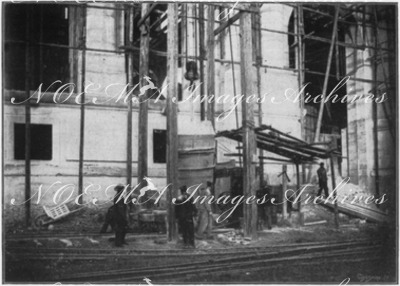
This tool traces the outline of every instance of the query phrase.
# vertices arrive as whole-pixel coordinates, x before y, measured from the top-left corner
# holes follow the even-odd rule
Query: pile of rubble
[[[250,244],[251,238],[245,237],[244,236],[243,231],[239,230],[235,230],[224,233],[221,233],[217,235],[217,240],[224,244],[235,245],[246,245]]]

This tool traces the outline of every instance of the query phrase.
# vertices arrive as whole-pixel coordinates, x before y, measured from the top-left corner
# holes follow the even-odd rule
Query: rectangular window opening
[[[52,125],[44,124],[31,124],[30,137],[31,137],[30,152],[30,156],[32,160],[52,160]],[[15,123],[14,126],[14,160],[25,160],[25,124]]]
[[[166,163],[166,148],[167,142],[166,138],[167,138],[166,134],[166,130],[160,130],[154,129],[153,132],[153,159],[154,163]]]

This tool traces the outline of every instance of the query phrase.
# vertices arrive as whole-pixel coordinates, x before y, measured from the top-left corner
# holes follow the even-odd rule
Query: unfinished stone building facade
[[[241,73],[248,73],[254,95],[264,98],[259,105],[254,99],[254,125],[266,124],[310,143],[325,141],[342,151],[343,157],[338,167],[342,177],[350,177],[351,181],[372,194],[379,193],[395,197],[396,167],[395,143],[397,116],[396,53],[396,19],[393,5],[329,4],[308,4],[260,3],[249,5],[226,5],[190,3],[178,4],[178,68],[176,74],[168,74],[167,59],[168,54],[167,35],[169,24],[167,3],[148,5],[144,13],[142,4],[108,3],[65,4],[61,3],[30,4],[9,3],[4,5],[5,25],[5,64],[3,97],[4,115],[4,182],[3,201],[7,209],[17,213],[11,219],[23,219],[25,204],[16,209],[9,204],[13,198],[20,204],[26,199],[26,175],[30,176],[30,194],[34,195],[41,188],[52,194],[61,186],[69,184],[68,189],[78,193],[80,176],[84,187],[94,183],[102,188],[85,199],[106,200],[113,190],[104,191],[108,185],[131,182],[134,186],[138,182],[139,140],[143,134],[139,122],[140,103],[133,102],[130,120],[128,103],[123,101],[127,94],[137,98],[141,87],[148,86],[148,101],[147,146],[147,176],[159,187],[167,185],[166,105],[168,77],[176,78],[178,85],[177,119],[180,163],[177,167],[181,183],[204,184],[213,178],[213,171],[218,165],[241,166],[240,156],[230,157],[224,155],[239,152],[237,143],[227,139],[214,137],[218,131],[235,129],[242,126],[242,107],[234,99],[234,95],[242,94]],[[243,72],[240,25],[236,14],[251,12],[252,41],[251,45],[252,69]],[[324,104],[319,137],[315,138],[320,103],[304,102],[304,97],[314,99],[324,91],[326,95],[347,77],[348,81],[335,92],[340,96],[348,95],[348,102]],[[264,179],[271,185],[280,186],[282,163],[273,159],[280,156],[264,154],[273,158],[264,160]],[[147,80],[140,86],[143,46],[145,37],[149,42]],[[30,167],[28,175],[26,166],[26,112],[30,113]],[[201,94],[210,95],[210,91],[217,96],[226,95],[227,100],[201,104]],[[198,77],[188,81],[186,76],[188,62],[194,62]],[[311,179],[314,171],[309,165],[301,168],[303,183]],[[375,95],[373,100],[360,99],[350,102],[354,95]],[[289,164],[288,177],[296,181],[294,166]],[[86,103],[83,114],[80,102],[84,90]],[[52,195],[41,200],[39,204],[51,204]],[[33,213],[36,208],[36,197],[32,202]],[[329,81],[323,84],[327,73]],[[25,103],[30,96],[29,108]],[[143,17],[144,25],[138,25]]]

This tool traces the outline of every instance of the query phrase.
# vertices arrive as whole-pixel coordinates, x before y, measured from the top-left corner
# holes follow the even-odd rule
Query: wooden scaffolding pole
[[[215,94],[215,41],[214,30],[215,6],[209,4],[208,8],[208,12],[207,31],[208,39],[207,44],[208,42],[207,69],[207,93],[208,101],[207,114],[207,118],[212,124],[215,129],[215,120],[214,116],[215,112],[215,99],[209,100],[210,97]]]
[[[301,189],[300,178],[299,164],[297,162],[296,165],[296,181],[297,185],[296,192],[298,195],[299,200],[298,203],[299,220],[299,224],[302,225],[304,225],[304,214],[302,211],[300,187]]]
[[[167,101],[167,105],[166,109],[167,113],[167,184],[171,184],[167,193],[168,215],[168,240],[175,240],[177,237],[177,231],[175,221],[175,213],[174,206],[172,202],[172,198],[176,197],[177,184],[178,154],[178,142],[177,138],[178,134],[177,130],[177,105],[171,100],[177,97],[177,80],[176,76],[178,67],[177,59],[178,49],[178,3],[172,3],[168,5],[168,20],[167,43],[168,56],[167,59],[167,78],[168,84]]]
[[[254,30],[255,45],[254,50],[255,48],[255,57],[257,77],[257,95],[259,99],[258,106],[258,125],[261,127],[263,123],[262,97],[261,92],[261,75],[262,53],[262,44],[261,36],[262,38],[261,27],[261,12],[259,7],[257,13],[254,13],[254,27],[253,32]],[[259,168],[260,188],[264,187],[264,153],[263,149],[259,148]]]
[[[374,148],[374,158],[375,180],[375,196],[378,197],[380,196],[380,184],[379,173],[380,175],[379,168],[379,148],[378,125],[378,103],[372,100],[372,106],[373,126]],[[377,59],[376,56],[373,62],[373,70],[374,90],[375,96],[378,91],[377,77],[378,67]],[[375,22],[376,27],[374,30],[374,43],[375,47],[378,47],[378,24],[379,23]],[[375,49],[375,57],[377,49]],[[375,206],[379,207],[379,203]],[[348,132],[348,127],[346,131]],[[376,13],[376,7],[375,10]],[[348,149],[348,144],[347,147]]]
[[[30,30],[31,24],[32,11],[29,7],[26,11],[26,35],[25,58],[25,92],[27,100],[25,104],[25,202],[25,222],[27,227],[31,226],[30,225],[30,213],[31,205],[30,201],[31,193],[31,128],[31,114],[30,103],[28,99],[30,98],[31,78],[31,34]]]
[[[334,215],[335,227],[338,228],[339,228],[339,217],[338,213],[337,196],[336,186],[335,169],[335,160],[337,163],[337,157],[334,155],[332,153],[330,157],[331,171],[332,187],[334,191],[333,198],[334,196]]]
[[[204,61],[206,56],[206,52],[204,42],[205,35],[204,18],[204,4],[199,4],[199,10],[198,8],[199,14],[199,45],[200,67],[200,93],[201,97],[200,106],[200,113],[201,121],[204,121],[206,116],[205,115],[205,103],[203,99],[205,95],[204,86]]]
[[[247,103],[245,99],[242,102],[242,115],[243,137],[243,194],[246,198],[255,195],[255,187],[254,183],[255,179],[255,168],[252,163],[253,160],[256,156],[256,139],[254,129],[254,102]],[[240,61],[242,94],[246,96],[254,95],[252,83],[253,78],[252,53],[252,40],[251,13],[243,12],[240,18],[240,51],[241,57]],[[244,204],[244,233],[247,237],[251,235],[252,239],[257,239],[257,207],[255,203],[253,204]]]
[[[283,165],[282,166],[282,203],[283,201],[282,208],[282,219],[285,220],[286,220],[288,216],[287,211],[287,202],[285,194],[287,189],[287,165],[285,164]]]
[[[322,122],[323,113],[324,107],[324,102],[325,100],[329,77],[332,59],[335,43],[337,32],[337,26],[340,7],[338,3],[335,7],[335,13],[333,25],[332,37],[329,51],[327,64],[323,87],[322,96],[321,102],[320,103],[316,129],[315,133],[314,142],[318,142],[319,140],[320,133]]]
[[[147,146],[148,138],[148,103],[147,99],[148,95],[147,89],[142,96],[141,94],[139,101],[138,129],[139,133],[138,140],[138,175],[137,179],[139,184],[143,183],[143,178],[147,176],[148,170],[148,150]],[[148,76],[149,62],[149,36],[150,32],[149,29],[150,19],[146,16],[150,10],[150,3],[143,3],[141,6],[141,11],[142,19],[145,19],[140,27],[140,61],[139,72],[140,88],[148,84],[144,77]]]
[[[127,127],[127,184],[131,186],[132,182],[132,102],[130,99],[128,102]],[[125,12],[125,45],[129,46],[133,45],[133,9],[131,6],[127,5]],[[126,51],[125,56],[125,61],[126,83],[133,87],[133,51]]]
[[[80,91],[82,94],[82,98],[81,102],[84,103],[85,101],[85,85],[86,63],[86,7],[84,4],[81,8],[82,25],[81,28],[81,37],[80,46],[82,55],[81,64],[81,82]],[[81,104],[80,111],[80,126],[79,161],[79,179],[78,186],[79,184],[78,193],[80,195],[83,193],[83,172],[84,150],[84,144],[85,122],[85,104]],[[79,203],[82,204],[84,199],[79,195]]]
[[[298,41],[297,48],[297,57],[298,63],[297,61],[298,71],[298,80],[299,88],[300,90],[304,83],[304,69],[305,71],[304,62],[304,52],[305,48],[303,39],[304,35],[304,22],[302,4],[297,4],[296,14],[297,14],[296,20],[297,24],[297,43]],[[304,100],[304,94],[302,92],[300,102],[300,108],[301,116],[300,114],[301,126],[301,139],[305,140],[305,124],[304,111],[305,107]]]

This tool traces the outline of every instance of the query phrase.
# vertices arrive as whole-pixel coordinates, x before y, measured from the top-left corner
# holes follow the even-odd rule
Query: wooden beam
[[[171,184],[167,193],[168,214],[167,218],[168,222],[168,240],[177,240],[177,230],[175,222],[175,210],[171,199],[177,196],[178,180],[177,168],[178,164],[178,142],[177,138],[178,134],[177,119],[177,104],[173,102],[173,98],[177,99],[177,85],[178,85],[176,76],[178,68],[177,58],[178,50],[178,3],[168,3],[168,20],[167,43],[167,49],[168,53],[167,62],[167,78],[168,88],[166,108],[167,116],[167,184]]]
[[[378,125],[378,105],[376,102],[372,102],[372,109],[373,127],[374,155],[375,187],[375,195],[377,198],[380,196],[380,192],[379,188],[380,184],[379,173],[380,175],[379,168],[379,148]],[[376,60],[373,63],[373,75],[375,94],[377,94],[377,86],[378,88],[377,80],[378,64]],[[374,44],[377,49],[378,46],[378,30],[376,27],[374,30]],[[346,129],[346,139],[348,142],[348,126]],[[349,147],[347,142],[347,150]],[[347,156],[349,156],[349,154],[347,151]],[[349,160],[347,160],[348,164],[349,166]],[[377,21],[374,23],[377,25]],[[380,206],[377,204],[378,208]],[[375,9],[376,13],[376,6]],[[377,18],[374,19],[377,20]]]
[[[303,39],[304,35],[304,20],[303,13],[302,4],[297,4],[297,9],[295,10],[297,18],[296,24],[297,28],[297,39],[298,43],[297,48],[298,62],[297,60],[298,76],[298,80],[299,88],[303,87],[305,74],[304,73],[304,65],[305,47]],[[304,111],[305,107],[304,98],[304,93],[302,93],[300,101],[301,125],[301,139],[305,141],[305,120]]]
[[[139,27],[144,24],[148,26],[149,25],[149,21],[148,17],[149,17],[151,13],[157,5],[158,4],[152,4],[150,8],[149,5],[151,4],[144,2],[141,4],[142,10],[142,14],[141,12],[142,17],[141,18],[138,22],[137,27]],[[145,8],[145,12],[143,12],[144,8]],[[145,6],[144,6],[146,3],[146,9]]]
[[[132,184],[132,112],[133,106],[132,100],[128,101],[127,126],[127,179],[127,184],[131,186]],[[134,19],[134,12],[132,6],[127,6],[125,12],[125,45],[133,45],[133,39],[134,27],[133,23]],[[133,59],[133,53],[128,51],[125,55],[125,61],[126,83],[133,87],[133,76],[134,72]]]
[[[256,194],[255,177],[255,168],[252,164],[252,160],[256,153],[256,137],[254,131],[254,102],[247,103],[245,99],[242,102],[243,150],[243,193],[246,198]],[[240,61],[242,94],[249,96],[254,94],[253,87],[251,83],[254,78],[254,75],[252,63],[252,43],[251,14],[246,12],[241,14],[240,19],[240,53],[241,57]],[[255,203],[250,205],[244,203],[244,232],[245,236],[251,235],[252,239],[257,239],[257,207]]]
[[[200,72],[200,92],[201,96],[200,107],[200,113],[201,121],[205,121],[205,103],[203,99],[205,94],[204,89],[204,61],[206,57],[206,52],[204,42],[205,35],[204,26],[204,4],[199,4],[199,40]]]
[[[219,6],[224,7],[228,9],[228,12],[232,13],[233,10],[238,10],[243,12],[256,13],[257,11],[253,6],[246,3],[237,3],[239,2],[233,3],[228,3],[221,2],[213,4],[210,3],[209,5]],[[221,18],[224,16],[222,15],[219,17]]]
[[[290,163],[288,164],[293,164],[294,162],[290,160],[277,158],[266,156],[262,156],[262,159],[267,160],[271,160],[281,162]],[[261,156],[258,157],[261,159]]]
[[[235,68],[234,61],[233,50],[232,37],[231,26],[229,26],[228,29],[229,39],[230,55],[232,76],[233,92],[235,94],[237,94],[236,89],[236,85]],[[235,111],[235,118],[236,128],[239,129],[239,117],[237,105],[237,101],[236,97],[234,97]],[[242,167],[242,157],[239,157],[239,167]],[[238,142],[238,148],[242,147],[239,141]]]
[[[287,165],[285,164],[283,165],[282,166],[282,204],[282,219],[285,220],[286,220],[288,216],[287,211],[287,203],[285,194],[287,189]]]
[[[329,51],[327,64],[323,87],[322,96],[321,102],[320,103],[316,129],[315,133],[314,142],[320,141],[319,140],[320,132],[322,123],[322,119],[324,107],[324,103],[326,95],[327,90],[330,71],[333,53],[337,32],[337,26],[340,7],[338,3],[335,8],[335,13],[333,29],[332,33],[332,37]]]
[[[254,21],[253,38],[255,43],[254,47],[255,60],[256,64],[257,82],[257,95],[259,99],[258,106],[258,124],[260,128],[263,123],[263,113],[262,104],[263,102],[261,92],[261,75],[262,53],[262,43],[261,36],[262,38],[261,27],[261,13],[258,7],[258,12],[253,15]],[[259,176],[260,180],[260,188],[264,188],[264,163],[263,159],[264,153],[260,147],[259,152],[259,166],[260,172]]]
[[[335,198],[334,203],[334,215],[335,227],[338,228],[339,228],[339,219],[338,210],[337,197],[335,171],[335,159],[337,162],[337,158],[332,154],[330,158],[331,170],[332,187],[334,191],[333,197]]]
[[[80,46],[82,55],[81,64],[81,82],[80,91],[82,94],[81,98],[81,102],[85,102],[85,93],[86,57],[86,8],[85,3],[81,8],[82,25],[81,28],[81,41]],[[84,145],[85,123],[85,104],[81,104],[80,111],[80,130],[79,153],[79,171],[78,194],[81,195],[83,192],[83,172],[84,150]],[[79,195],[79,203],[82,204],[84,199]]]
[[[298,195],[299,200],[298,201],[298,205],[299,219],[299,223],[300,225],[304,225],[304,215],[301,209],[301,201],[300,184],[300,177],[299,164],[296,164],[296,179],[297,187],[296,192]]]
[[[25,38],[26,36],[25,55],[25,95],[27,100],[25,104],[25,169],[25,222],[27,227],[31,226],[30,225],[30,214],[31,204],[30,200],[31,194],[31,129],[31,110],[30,103],[28,99],[30,98],[31,80],[31,28],[32,9],[28,8],[26,11],[26,31]]]
[[[234,16],[230,18],[225,22],[219,26],[219,27],[215,29],[213,33],[214,35],[215,36],[222,32],[225,29],[232,24],[237,21],[240,17],[241,12],[239,12],[234,15]],[[209,7],[213,7],[212,5]]]
[[[215,37],[213,33],[214,27],[214,19],[215,7],[211,4],[208,8],[207,30],[208,36],[207,45],[208,49],[207,62],[207,97],[212,97],[215,93]],[[211,101],[208,99],[207,115],[207,119],[211,122],[215,129],[215,120],[214,116],[215,112],[215,101],[213,98]]]
[[[148,170],[148,150],[147,146],[148,138],[148,91],[146,90],[143,95],[140,96],[139,112],[138,117],[138,130],[139,134],[138,139],[138,177],[137,175],[138,184],[143,184],[143,178],[147,176]],[[140,54],[139,63],[140,61],[139,72],[140,88],[141,88],[149,83],[143,78],[148,76],[149,64],[149,39],[150,33],[149,29],[150,19],[144,17],[149,14],[150,8],[150,3],[143,3],[141,6],[142,19],[146,19],[140,27]],[[153,3],[153,8],[155,6]]]

